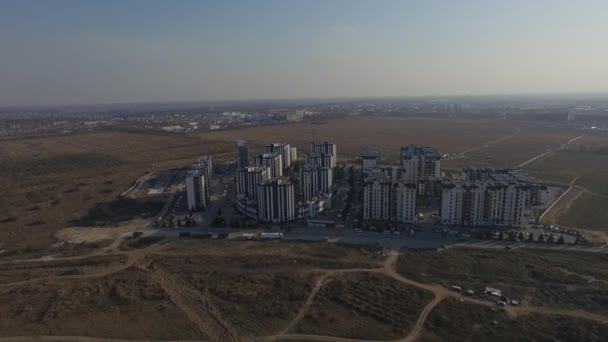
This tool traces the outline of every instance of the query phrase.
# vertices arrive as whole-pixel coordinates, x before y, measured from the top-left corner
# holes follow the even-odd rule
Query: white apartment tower
[[[294,190],[294,185],[286,178],[278,177],[266,181],[258,185],[258,217],[260,221],[276,223],[283,223],[295,220],[296,216],[296,212]]]
[[[310,155],[324,155],[329,156],[329,165],[322,165],[324,166],[334,168],[337,164],[337,148],[336,144],[329,142],[312,142],[311,145]]]
[[[387,221],[390,219],[391,205],[390,206],[392,182],[388,177],[376,177],[376,178],[365,181],[363,191],[364,191],[363,210],[363,220],[380,220]]]
[[[390,221],[408,223],[414,222],[416,214],[416,185],[412,183],[408,183],[405,169],[393,167],[385,167],[372,169],[364,183],[363,216],[364,220],[373,220]]]
[[[297,148],[293,146],[291,146],[290,149],[290,158],[292,163],[298,160]]]
[[[401,147],[401,159],[402,165],[406,170],[408,177],[408,182],[415,183],[440,177],[440,164],[441,156],[437,151],[437,150],[431,147],[411,145]]]
[[[303,198],[307,201],[311,200],[320,193],[328,193],[332,185],[333,179],[333,172],[331,168],[311,165],[306,165],[302,167],[300,175],[300,187]]]
[[[454,181],[444,182],[442,191],[441,210],[441,223],[448,225],[498,227],[516,227],[521,226],[526,205],[529,194],[529,188],[524,184],[497,182],[493,180],[485,181],[464,182]]]
[[[285,143],[275,143],[264,146],[264,153],[269,154],[276,153],[281,155],[282,159],[281,165],[283,170],[287,169],[291,164],[291,149],[289,144]]]
[[[192,211],[203,209],[207,207],[209,201],[207,188],[206,179],[203,173],[196,170],[190,170],[187,175],[185,180],[186,186],[186,193],[188,209]]]
[[[397,222],[408,223],[414,222],[416,215],[416,188],[415,184],[400,182],[396,183],[393,183],[392,204],[392,220]]]
[[[283,175],[283,171],[282,154],[274,153],[264,153],[259,155],[254,158],[256,166],[265,166],[270,168],[270,178],[279,177]]]
[[[191,165],[191,168],[188,172],[186,178],[186,191],[188,208],[191,210],[205,209],[208,205],[210,190],[211,178],[213,167],[212,156],[208,155],[203,155],[197,159],[197,161]]]
[[[237,191],[237,195],[243,195],[249,199],[257,199],[257,186],[270,178],[270,169],[265,166],[251,166],[237,170],[236,185]]]

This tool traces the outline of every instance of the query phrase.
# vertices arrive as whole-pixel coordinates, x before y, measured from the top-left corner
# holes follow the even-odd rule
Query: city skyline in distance
[[[461,95],[593,94],[604,96],[608,91],[607,38],[599,33],[608,31],[608,24],[602,19],[608,5],[599,1],[568,2],[564,1],[465,1],[461,2],[435,1],[392,2],[350,1],[321,2],[267,1],[225,4],[218,2],[182,2],[175,4],[160,1],[84,3],[76,1],[45,3],[30,1],[8,1],[0,12],[0,38],[4,53],[0,73],[0,107],[44,105],[160,103],[231,101],[383,98],[388,97],[437,97]]]

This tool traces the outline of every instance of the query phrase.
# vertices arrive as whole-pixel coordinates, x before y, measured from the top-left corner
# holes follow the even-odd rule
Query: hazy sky
[[[309,97],[394,96],[576,92],[608,92],[608,1],[560,0],[398,1],[335,1],[331,0],[227,1],[84,0],[64,1],[0,0],[0,105],[127,102]]]

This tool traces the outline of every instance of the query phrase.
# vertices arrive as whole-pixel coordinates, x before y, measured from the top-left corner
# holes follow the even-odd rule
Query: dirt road
[[[276,335],[260,337],[256,340],[263,341],[296,340],[304,340],[338,342],[350,341],[361,342],[365,341],[370,342],[370,340],[361,340],[329,336],[305,334],[287,334],[302,319],[309,308],[319,290],[328,277],[334,274],[342,272],[376,272],[390,277],[402,283],[424,289],[434,294],[434,299],[429,302],[420,313],[414,326],[407,336],[393,342],[410,342],[417,341],[422,333],[428,316],[436,306],[440,304],[445,298],[455,298],[459,300],[489,307],[495,307],[494,303],[490,301],[464,296],[457,292],[451,291],[439,285],[424,284],[404,277],[396,272],[396,265],[399,254],[393,250],[384,263],[383,267],[370,269],[336,270],[329,271],[318,279],[315,286],[301,311],[298,314],[285,329]],[[565,316],[592,320],[604,324],[608,325],[608,317],[590,313],[580,310],[568,310],[556,308],[525,306],[518,307],[509,307],[505,308],[506,313],[511,317],[536,313],[541,314]]]
[[[154,282],[158,283],[171,300],[199,329],[202,334],[212,340],[225,341],[246,341],[252,339],[238,334],[229,321],[223,318],[221,312],[207,293],[201,293],[177,276],[168,273],[151,265],[145,265],[139,262],[143,256],[153,253],[162,253],[160,244],[156,244],[138,250],[122,251],[118,249],[119,243],[114,242],[111,251],[102,255],[124,255],[128,258],[124,263],[108,266],[97,272],[79,275],[53,276],[3,284],[0,287],[8,287],[54,279],[79,279],[106,276],[123,270],[134,265],[143,269]],[[313,289],[299,313],[283,330],[275,335],[259,337],[254,340],[264,341],[295,340],[332,341],[338,342],[349,341],[366,341],[339,337],[289,333],[302,319],[308,311],[320,289],[329,278],[340,273],[369,272],[382,274],[407,285],[430,291],[435,296],[422,310],[408,335],[395,341],[410,342],[418,340],[423,331],[426,321],[432,310],[446,298],[453,298],[463,301],[490,307],[496,307],[493,302],[477,298],[469,297],[447,289],[437,284],[424,284],[403,276],[396,271],[399,254],[392,250],[381,267],[328,270],[323,269],[318,271],[324,272],[317,280]],[[506,313],[513,317],[531,314],[556,315],[591,320],[608,325],[608,317],[579,310],[569,310],[546,307],[526,306],[512,307],[505,307]],[[78,336],[34,336],[1,337],[0,342],[17,341],[78,341],[125,342],[120,340]],[[93,256],[69,257],[69,260],[86,259]]]
[[[223,319],[219,310],[210,300],[208,295],[204,295],[177,277],[155,268],[154,270],[147,269],[149,277],[155,282],[158,283],[169,297],[172,303],[176,305],[199,329],[203,335],[212,337],[213,340],[222,341],[248,341],[249,339],[239,335],[229,322]]]

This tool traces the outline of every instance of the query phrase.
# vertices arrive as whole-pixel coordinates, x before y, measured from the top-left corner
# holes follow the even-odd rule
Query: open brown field
[[[564,307],[573,309],[580,308],[603,314],[608,314],[608,270],[605,266],[608,262],[608,255],[586,255],[578,253],[521,250],[511,251],[452,248],[442,252],[407,252],[400,255],[397,271],[407,277],[422,282],[434,283],[442,282],[447,285],[457,285],[465,289],[472,289],[477,293],[482,293],[486,286],[502,289],[504,295],[528,304],[546,306]]]
[[[520,123],[515,123],[516,127],[519,128],[519,132],[510,138],[491,144],[487,147],[467,152],[464,158],[457,158],[444,161],[441,166],[448,169],[460,169],[463,167],[513,167],[549,150],[558,148],[567,141],[582,134],[578,131],[561,128],[549,127],[541,126],[536,124]]]
[[[210,331],[215,340],[225,340],[217,335],[222,329],[239,336],[258,336],[279,332],[296,316],[306,300],[320,270],[360,267],[372,268],[381,266],[383,261],[364,249],[323,244],[251,243],[220,241],[185,240],[172,242],[166,246],[150,245],[128,251],[111,249],[104,253],[93,256],[79,256],[51,261],[20,260],[6,260],[1,262],[0,300],[4,303],[0,309],[0,337],[26,335],[88,336],[106,338],[169,340],[206,340]]]
[[[557,221],[560,224],[569,227],[574,227],[583,228],[600,232],[608,232],[608,203],[608,197],[601,196],[597,196],[587,193],[582,193],[571,206],[561,213]]]
[[[213,143],[224,142],[232,144],[237,139],[243,139],[250,140],[255,147],[260,147],[269,140],[289,142],[303,152],[309,151],[311,141],[320,140],[327,140],[337,143],[339,158],[359,157],[365,145],[377,144],[381,149],[381,158],[397,159],[400,147],[409,144],[429,145],[437,147],[443,153],[457,153],[468,149],[500,138],[513,132],[515,128],[513,124],[497,120],[417,119],[386,117],[356,117],[346,119],[334,120],[324,124],[301,123],[285,125],[248,128],[238,130],[204,133],[197,136],[203,141]]]
[[[349,338],[355,338],[375,340],[385,340],[403,337],[411,330],[421,310],[433,298],[432,293],[399,283],[388,277],[376,274],[362,273],[336,275],[321,288],[309,310],[294,330],[299,333],[325,335]]]
[[[433,309],[426,322],[421,340],[428,341],[560,341],[581,341],[596,342],[603,341],[608,333],[608,326],[586,320],[556,316],[546,316],[535,314],[526,314],[510,317],[502,311],[470,303],[462,303],[450,298]]]
[[[553,207],[550,211],[545,214],[540,222],[540,223],[545,224],[560,224],[560,217],[569,210],[569,209],[582,193],[582,191],[577,189],[573,187],[566,193],[561,198]],[[582,222],[580,222],[579,227],[581,226]]]
[[[116,200],[116,196],[123,192],[137,179],[151,170],[186,166],[196,156],[202,153],[219,153],[217,146],[205,146],[186,136],[126,133],[122,132],[102,132],[97,133],[4,141],[0,145],[0,191],[3,195],[0,200],[0,249],[15,248],[35,249],[42,248],[52,242],[51,235],[58,229],[72,225],[88,225],[94,223],[109,225],[158,212],[165,200],[163,196],[145,201]]]
[[[188,340],[198,340],[208,338],[170,301],[169,297],[160,286],[146,277],[142,271],[128,270],[105,277],[72,281],[58,280],[0,289],[0,301],[4,304],[0,305],[0,336],[43,335],[92,336],[102,338],[132,339],[143,340],[151,339],[171,340],[175,339]]]
[[[525,169],[539,178],[550,182],[568,184],[574,181],[574,187],[547,219],[547,222],[560,224],[565,226],[601,232],[608,232],[608,217],[605,210],[608,206],[608,177],[606,171],[608,167],[608,135],[591,132],[586,132],[584,137],[574,142],[562,150],[553,153],[526,165]]]
[[[608,170],[608,135],[587,135],[562,150],[553,153],[526,166],[526,170],[542,179],[558,183],[567,184],[577,177],[579,177],[574,184],[585,188],[595,193],[603,195],[608,195],[608,176],[606,170]]]
[[[496,321],[514,330],[509,334],[523,334],[528,327],[519,325],[519,317],[532,318],[547,326],[558,318],[564,326],[579,325],[587,333],[603,333],[608,321],[604,316],[606,291],[602,285],[608,277],[601,264],[607,262],[599,257],[573,253],[556,255],[553,262],[547,252],[526,252],[525,258],[539,267],[531,271],[527,263],[499,251],[485,252],[447,251],[443,253],[409,252],[399,257],[394,251],[387,257],[380,257],[366,248],[320,243],[275,243],[198,240],[183,239],[134,244],[128,250],[120,249],[121,241],[118,237],[111,244],[89,255],[68,257],[51,261],[31,260],[0,260],[3,274],[30,273],[29,277],[6,279],[0,285],[0,341],[12,341],[11,336],[21,336],[18,341],[39,340],[51,335],[58,340],[77,340],[78,336],[140,340],[166,340],[271,341],[284,338],[292,340],[310,340],[307,336],[330,340],[332,335],[374,339],[416,339],[425,327],[434,327],[421,336],[448,340],[451,335],[466,340],[480,331],[496,331]],[[529,296],[521,307],[508,307],[509,317],[496,310],[492,301],[465,297],[436,284],[440,279],[450,282],[462,278],[462,270],[477,278],[497,273],[503,268],[506,275],[497,279],[505,292],[513,291],[530,281],[545,294]],[[582,305],[576,291],[568,298],[560,284],[582,291],[590,304]],[[455,326],[462,318],[475,319],[486,316],[473,326],[468,323]],[[84,272],[62,272],[77,264],[86,266]],[[443,262],[447,267],[431,269],[428,263]],[[481,267],[480,277],[476,273],[480,259],[490,260]],[[584,263],[585,267],[573,270],[573,265]],[[469,301],[481,307],[469,307]],[[452,297],[468,303],[454,302]]]

